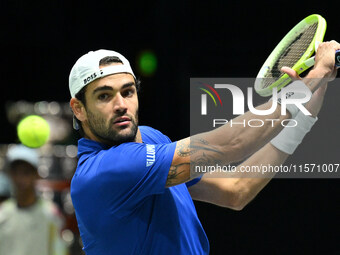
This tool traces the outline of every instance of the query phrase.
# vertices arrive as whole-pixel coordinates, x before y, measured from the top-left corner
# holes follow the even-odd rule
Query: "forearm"
[[[262,172],[262,168],[267,167],[268,168],[282,165],[288,157],[289,155],[277,149],[272,145],[268,143],[251,157],[247,160],[238,166],[236,170],[238,171],[242,168],[244,169],[248,166],[254,169],[259,169],[259,172],[249,173],[244,173],[238,174],[239,177],[232,180],[239,194],[239,207],[242,208],[250,202],[269,182],[276,174],[270,171]]]
[[[237,162],[242,160],[253,153],[258,150],[271,140],[271,139],[281,131],[283,127],[280,123],[284,120],[290,118],[290,114],[281,115],[281,107],[278,103],[276,110],[271,114],[262,116],[247,112],[243,115],[237,117],[225,125],[209,132],[203,133],[192,138],[204,140],[208,144],[212,145],[217,150],[221,152],[220,154],[215,154],[217,164],[218,163],[224,164],[229,164],[233,162]],[[254,119],[261,121],[261,127],[253,127],[247,125],[248,121]],[[261,110],[267,109],[271,106],[272,102],[271,101],[256,108]]]
[[[261,116],[248,112],[232,120],[234,124],[229,123],[221,127],[209,132],[203,133],[178,141],[172,163],[170,168],[166,186],[168,187],[182,183],[202,175],[202,172],[196,171],[196,166],[201,167],[215,165],[226,165],[231,163],[240,161],[246,157],[259,149],[263,146],[279,133],[282,128],[281,121],[290,117],[290,112],[286,115],[281,115],[281,108],[279,104],[275,111],[271,114],[265,116]],[[260,120],[264,123],[262,127],[257,128],[246,126],[235,125],[235,123],[246,123],[252,119],[256,119]],[[256,108],[261,110],[270,108],[272,102],[269,102]]]
[[[241,164],[236,167],[234,173],[220,172],[209,173],[203,176],[202,180],[198,183],[190,188],[189,190],[193,199],[211,203],[236,210],[241,210],[264,188],[275,174],[268,171],[264,173],[257,172],[257,173],[242,172],[241,170],[248,166],[254,167],[255,166],[275,166],[283,164],[289,155],[277,149],[269,143],[262,148]]]

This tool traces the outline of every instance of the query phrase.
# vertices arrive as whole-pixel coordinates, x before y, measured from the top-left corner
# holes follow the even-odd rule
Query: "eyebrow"
[[[111,91],[115,90],[110,86],[104,85],[99,87],[98,86],[95,90],[94,88],[94,91],[91,93],[94,94],[100,91],[105,91],[109,90]],[[135,83],[134,82],[130,82],[125,84],[119,89],[124,89],[128,87],[135,86]]]

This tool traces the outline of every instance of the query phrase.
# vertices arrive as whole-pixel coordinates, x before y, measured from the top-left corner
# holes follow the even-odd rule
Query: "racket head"
[[[318,46],[323,40],[327,27],[325,19],[321,16],[317,14],[314,14],[307,17],[301,21],[288,32],[271,53],[261,68],[257,76],[255,84],[255,90],[259,95],[264,97],[272,95],[272,91],[276,86],[279,91],[283,87],[291,82],[291,78],[280,70],[284,66],[289,67],[300,73],[306,70],[314,64],[313,59],[310,59]]]

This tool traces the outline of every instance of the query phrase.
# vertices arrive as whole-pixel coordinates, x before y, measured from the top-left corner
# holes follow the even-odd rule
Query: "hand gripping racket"
[[[283,87],[291,82],[291,78],[286,74],[280,71],[282,67],[286,66],[291,68],[300,74],[313,66],[315,62],[313,54],[316,50],[318,46],[323,40],[326,29],[326,21],[321,15],[314,14],[307,17],[300,22],[282,39],[269,56],[258,73],[255,85],[255,89],[258,94],[262,96],[270,96],[272,93],[272,89],[276,87],[279,91]],[[340,51],[335,51],[335,62],[337,67],[340,67]]]

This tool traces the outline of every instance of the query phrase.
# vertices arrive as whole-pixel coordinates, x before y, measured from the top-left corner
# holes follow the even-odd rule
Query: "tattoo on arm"
[[[190,156],[197,153],[201,151],[208,151],[217,153],[222,154],[222,153],[213,146],[211,145],[205,140],[201,138],[191,138],[191,140],[182,140],[177,143],[177,154],[181,157],[185,157]]]
[[[193,137],[190,139],[185,139],[177,142],[176,151],[177,155],[183,159],[179,164],[172,164],[170,168],[166,184],[166,186],[171,186],[188,181],[190,178],[200,176],[202,173],[195,171],[195,166],[202,166],[218,164],[222,162],[222,158],[223,154],[216,146],[210,145],[208,141],[198,137]]]
[[[185,168],[189,166],[187,165],[190,165],[190,163],[180,163],[182,164],[175,165],[171,165],[168,176],[166,183],[166,186],[170,186],[178,184],[179,175],[183,175],[186,174]]]

